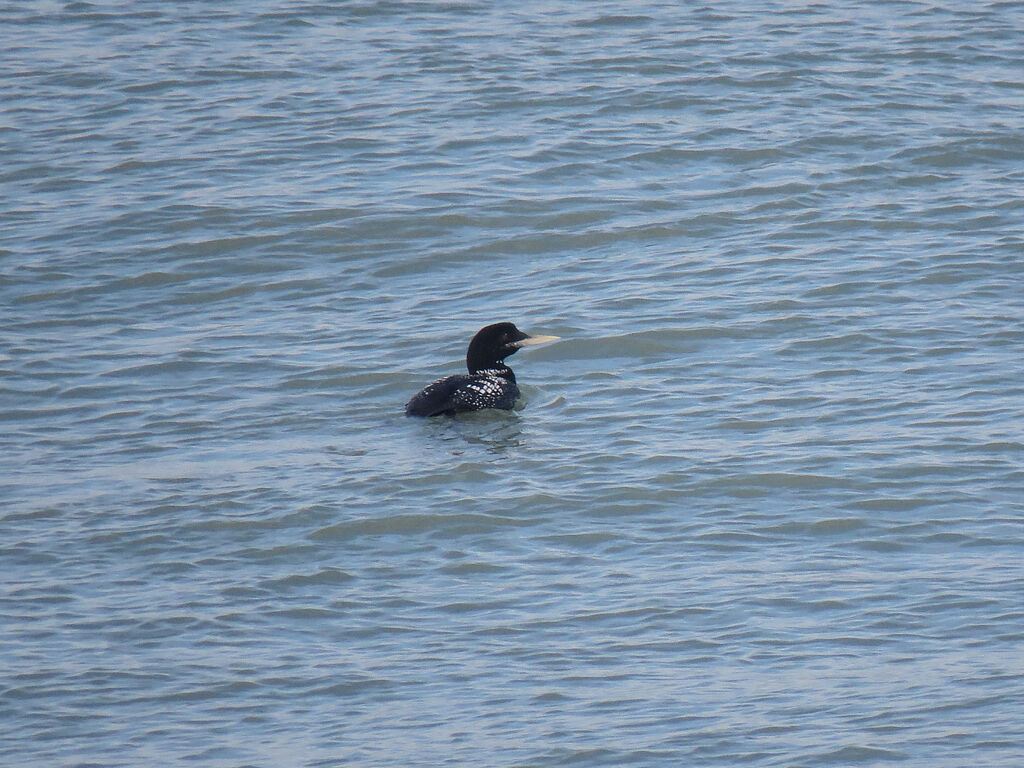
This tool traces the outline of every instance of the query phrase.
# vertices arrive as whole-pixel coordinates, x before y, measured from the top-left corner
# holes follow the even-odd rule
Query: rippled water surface
[[[727,3],[94,3],[0,2],[0,573],[0,762],[11,765],[396,766],[807,766],[824,765],[1021,766],[1024,759],[1024,11],[1019,2]],[[404,401],[434,377],[459,371],[470,335],[498,319],[565,340],[511,358],[524,393],[518,410],[423,420],[403,416]]]

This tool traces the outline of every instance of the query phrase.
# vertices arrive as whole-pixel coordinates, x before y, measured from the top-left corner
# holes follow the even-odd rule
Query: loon
[[[557,340],[557,336],[530,335],[523,332],[510,322],[501,322],[484,327],[474,336],[469,345],[466,358],[469,375],[452,375],[433,382],[413,397],[406,405],[405,414],[425,417],[491,408],[510,410],[520,394],[513,371],[503,361],[522,347],[536,345]]]

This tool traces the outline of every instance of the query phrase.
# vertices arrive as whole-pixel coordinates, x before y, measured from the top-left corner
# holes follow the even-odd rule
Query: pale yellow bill
[[[549,335],[533,335],[519,341],[515,342],[515,346],[519,347],[532,346],[559,340],[561,337]]]

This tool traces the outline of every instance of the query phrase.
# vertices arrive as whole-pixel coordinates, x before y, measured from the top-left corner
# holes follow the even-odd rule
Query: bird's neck
[[[471,343],[471,348],[467,351],[466,364],[470,374],[475,374],[480,372],[493,370],[495,371],[508,370],[504,363],[504,359],[495,359],[492,352],[476,349]]]
[[[502,362],[492,362],[478,366],[468,366],[471,375],[481,374],[501,377],[506,379],[515,384],[515,376],[512,370]]]

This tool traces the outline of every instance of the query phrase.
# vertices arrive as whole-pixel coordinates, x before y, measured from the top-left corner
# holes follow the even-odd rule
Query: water
[[[0,3],[0,307],[2,658],[0,677],[0,760],[9,765],[398,766],[848,765],[1015,766],[1024,761],[1024,201],[1024,10],[1019,3],[631,4],[288,3]],[[566,340],[512,358],[524,392],[520,410],[423,421],[402,416],[405,399],[436,376],[459,371],[468,338],[483,324],[504,319]]]

